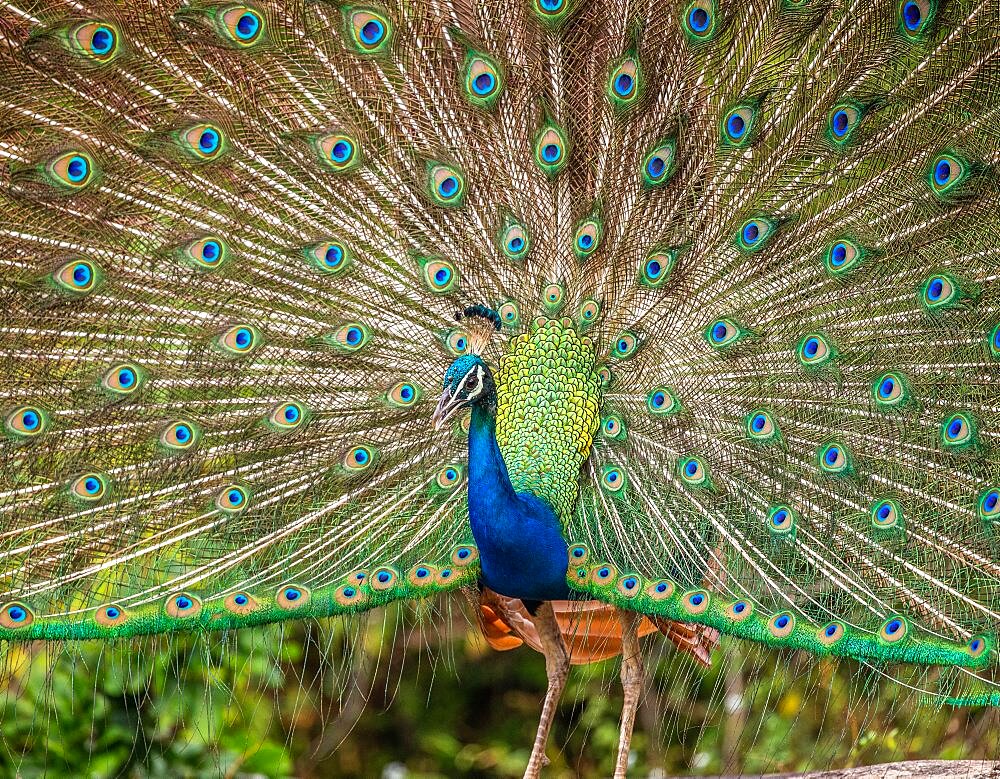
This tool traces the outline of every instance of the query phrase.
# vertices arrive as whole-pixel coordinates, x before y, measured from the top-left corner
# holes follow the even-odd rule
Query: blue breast
[[[507,596],[530,600],[556,600],[570,597],[566,581],[568,549],[558,517],[548,504],[530,493],[514,493],[503,458],[496,441],[494,420],[488,412],[478,406],[473,409],[469,438],[469,478],[468,501],[471,528],[479,550],[483,581],[490,589]]]

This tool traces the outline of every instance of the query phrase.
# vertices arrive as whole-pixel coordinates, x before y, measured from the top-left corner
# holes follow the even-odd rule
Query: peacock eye
[[[117,32],[113,26],[106,22],[100,21],[91,21],[80,24],[71,30],[69,36],[69,42],[73,50],[97,62],[102,64],[111,60],[118,54],[119,49]]]
[[[313,144],[320,158],[332,171],[340,173],[354,169],[361,162],[361,155],[357,144],[353,138],[343,133],[332,133],[315,138]]]
[[[546,124],[535,138],[535,162],[547,176],[555,176],[564,166],[567,160],[567,141],[560,128],[551,124]]]

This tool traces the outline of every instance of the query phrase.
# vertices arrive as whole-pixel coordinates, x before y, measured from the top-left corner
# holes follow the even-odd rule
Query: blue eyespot
[[[743,136],[746,130],[746,123],[743,117],[737,113],[733,113],[727,120],[727,132],[732,139],[737,140]]]
[[[652,404],[657,408],[661,407],[665,404],[666,400],[666,395],[662,392],[655,392],[652,399]]]
[[[327,249],[324,256],[324,263],[331,268],[339,266],[343,259],[344,253],[342,247],[336,244],[331,244]]]
[[[787,627],[791,619],[786,615],[782,615],[775,621],[774,625],[779,629],[783,629]]]
[[[414,388],[410,385],[403,385],[400,389],[399,393],[402,400],[407,401],[411,400],[414,395]]]
[[[239,490],[229,490],[227,497],[231,506],[237,507],[243,503],[245,499],[244,494]]]
[[[118,608],[111,606],[105,609],[105,614],[107,618],[112,620],[117,619],[121,612]]]
[[[580,558],[584,556],[585,552],[585,550],[581,548],[574,548],[573,553],[574,557]]]
[[[894,378],[888,375],[882,382],[879,387],[879,394],[882,399],[890,399],[894,392],[896,387],[896,382]]]
[[[523,249],[524,245],[524,240],[520,236],[516,236],[509,241],[508,245],[508,249],[513,253],[518,253]]]
[[[360,37],[363,43],[370,46],[378,43],[383,37],[385,30],[384,25],[376,19],[372,19],[363,25],[360,31]]]
[[[687,462],[685,466],[685,472],[689,477],[693,477],[697,474],[698,468],[698,463],[692,459]]]
[[[898,632],[902,627],[901,621],[897,620],[892,620],[887,624],[885,629],[887,634],[892,635]]]
[[[647,163],[647,171],[651,178],[657,179],[662,175],[666,167],[665,161],[660,156],[652,156]]]
[[[1000,502],[1000,494],[995,490],[990,492],[989,492],[983,501],[983,507],[987,513],[991,513],[995,510]]]
[[[214,130],[209,128],[203,131],[199,139],[199,149],[206,154],[211,154],[217,150],[220,142],[218,133]]]
[[[245,349],[251,345],[253,339],[252,334],[247,328],[240,328],[235,335],[235,343],[238,348]]]
[[[830,624],[825,629],[824,633],[828,638],[834,636],[838,631],[838,625],[834,624]]]
[[[940,278],[935,278],[928,284],[927,291],[927,296],[932,302],[940,299],[944,291],[944,281]],[[948,163],[942,163],[946,165]]]
[[[760,432],[764,429],[767,424],[767,417],[763,414],[758,414],[753,417],[751,423],[752,427],[755,432]]]
[[[741,601],[734,604],[733,608],[733,612],[737,614],[741,614],[746,610],[747,606],[746,602]]]
[[[468,548],[463,548],[458,551],[457,556],[461,559],[465,559],[469,557],[471,552]],[[579,551],[583,550],[576,550]]]
[[[659,277],[662,272],[662,265],[656,258],[647,261],[646,268],[646,273],[649,278],[653,280]]]
[[[79,287],[85,287],[89,285],[93,277],[93,273],[90,267],[85,263],[79,263],[74,266],[72,276],[74,284]]]
[[[442,179],[438,187],[439,194],[444,198],[451,198],[458,192],[458,180],[453,176],[448,176]]]
[[[74,155],[67,164],[66,173],[67,177],[74,183],[82,181],[88,176],[89,170],[89,165],[86,159],[82,156],[78,155]]]
[[[18,606],[11,606],[8,610],[7,614],[11,621],[16,622],[20,622],[25,620],[27,616],[26,610]]]
[[[886,502],[879,506],[876,512],[878,518],[883,521],[887,521],[892,513],[892,505]]]
[[[847,247],[843,242],[839,242],[831,249],[830,260],[831,265],[835,267],[841,267],[846,261],[848,252]]]
[[[293,601],[297,600],[301,597],[301,593],[298,589],[292,588],[287,588],[284,592],[284,596],[287,601]]]
[[[242,606],[246,605],[249,601],[246,595],[240,594],[234,595],[233,602],[237,605]]]
[[[597,573],[600,578],[608,578],[610,575],[610,569],[606,567],[602,567]]]
[[[87,477],[84,481],[83,486],[84,490],[90,495],[97,494],[101,488],[101,483],[96,477]]]
[[[377,579],[380,583],[384,584],[390,581],[392,577],[388,572],[382,571],[377,575]]]
[[[657,584],[655,588],[656,592],[663,593],[667,591],[668,587],[667,583],[662,582]]]
[[[110,29],[104,26],[98,26],[92,35],[90,46],[93,53],[100,56],[109,53],[113,47],[115,39],[114,34]]]
[[[742,234],[743,240],[747,245],[752,245],[757,242],[760,236],[760,228],[757,222],[751,221],[744,226]]]
[[[703,594],[699,593],[694,593],[689,599],[689,603],[693,606],[699,606],[703,603],[705,599]]]
[[[175,605],[177,609],[182,611],[189,609],[193,605],[191,600],[185,596],[180,596],[175,599]]]
[[[819,341],[816,337],[811,337],[804,342],[803,351],[807,357],[816,357],[820,347]]]
[[[464,337],[460,337],[460,338],[456,340],[455,345],[456,349],[460,352],[464,351],[466,347],[466,341]]]
[[[955,417],[950,423],[947,429],[947,436],[952,439],[958,438],[964,429],[965,423],[963,419],[959,417]]]
[[[634,589],[638,583],[636,579],[631,577],[625,579],[622,583],[623,587],[628,590]]]
[[[934,170],[934,182],[940,186],[947,184],[952,174],[951,165],[950,161],[946,158],[941,158],[937,163]]]
[[[421,567],[416,570],[416,578],[425,578],[430,575],[429,569]]]
[[[240,16],[236,25],[236,36],[243,40],[248,40],[253,38],[257,33],[260,27],[260,21],[256,14],[248,12]]]
[[[918,30],[921,24],[922,18],[922,14],[920,8],[917,3],[911,0],[903,5],[902,16],[904,24],[909,32],[914,32]]]
[[[25,430],[32,431],[38,428],[40,424],[40,417],[36,412],[29,410],[26,411],[21,414],[21,423]]]
[[[839,448],[836,446],[830,446],[825,453],[825,460],[828,465],[832,466],[836,464],[840,456]]]
[[[186,424],[179,424],[174,427],[173,433],[177,442],[183,444],[190,440],[192,435],[191,430]]]
[[[839,138],[845,136],[849,128],[849,118],[847,113],[845,110],[841,109],[834,113],[831,124],[831,128],[834,135]]]
[[[122,388],[129,388],[135,383],[136,379],[135,371],[130,368],[122,368],[117,375],[117,381]]]
[[[783,509],[776,512],[772,515],[772,521],[775,526],[781,526],[788,519],[788,514],[786,510]]]
[[[492,73],[484,72],[473,78],[473,90],[479,95],[486,95],[493,91],[496,81]]]
[[[556,162],[560,159],[562,152],[559,145],[550,143],[542,147],[542,157],[545,162],[551,164]]]
[[[559,10],[563,4],[563,0],[539,0],[539,3],[542,9],[549,12],[554,12]]]
[[[330,154],[333,161],[340,163],[346,162],[351,156],[353,152],[353,147],[350,141],[344,139],[340,139],[333,144]]]
[[[349,345],[357,345],[362,340],[363,334],[360,328],[356,327],[350,327],[346,334],[346,340]]]
[[[451,272],[449,268],[443,266],[438,269],[434,275],[435,282],[440,286],[444,286],[451,279]]]
[[[202,258],[206,263],[211,264],[218,260],[221,254],[221,248],[219,243],[213,240],[209,240],[204,243],[202,249]]]
[[[712,338],[715,342],[720,343],[724,341],[728,333],[728,329],[725,323],[719,322],[713,328],[711,332]]]
[[[634,83],[632,76],[626,73],[622,73],[615,79],[615,90],[618,95],[625,97],[629,95],[633,91]]]
[[[710,22],[710,16],[705,9],[695,7],[689,14],[688,21],[689,25],[694,32],[699,33],[703,33],[708,29]]]

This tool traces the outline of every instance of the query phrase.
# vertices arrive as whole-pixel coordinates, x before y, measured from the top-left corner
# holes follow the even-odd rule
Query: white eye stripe
[[[481,365],[474,366],[475,376],[477,383],[475,388],[467,393],[468,398],[476,397],[483,389],[483,370]],[[472,370],[466,376],[466,381],[472,374]]]

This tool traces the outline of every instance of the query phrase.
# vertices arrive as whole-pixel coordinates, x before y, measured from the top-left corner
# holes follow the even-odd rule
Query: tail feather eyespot
[[[17,408],[7,414],[4,419],[4,427],[9,436],[19,439],[26,440],[41,435],[49,428],[49,416],[44,410],[37,406],[31,405],[25,405]]]
[[[164,605],[164,611],[168,616],[179,619],[187,619],[195,617],[202,611],[202,603],[199,598],[186,592],[179,592],[168,596]]]
[[[702,590],[694,590],[685,593],[681,598],[681,607],[688,613],[692,615],[699,615],[704,613],[710,607],[711,597],[708,591]]]
[[[86,259],[78,258],[64,264],[51,275],[52,280],[58,289],[76,296],[84,296],[94,291],[100,283],[103,277],[102,269],[95,263]]]
[[[94,20],[81,23],[70,29],[68,38],[70,50],[96,63],[103,64],[108,63],[120,54],[120,35],[116,26],[106,21],[98,21]]]
[[[310,601],[311,597],[311,593],[309,589],[303,586],[293,583],[287,583],[280,586],[277,590],[275,596],[275,602],[279,609],[288,611],[297,610],[305,607]]]
[[[0,627],[15,630],[23,629],[29,627],[34,621],[34,613],[28,606],[18,600],[13,602],[9,602],[0,607]]]
[[[786,611],[773,615],[767,624],[768,629],[772,636],[776,638],[786,638],[794,631],[796,624],[795,616],[791,613]]]
[[[566,166],[569,155],[569,145],[566,137],[561,128],[549,122],[542,127],[535,140],[535,162],[547,176],[554,177]]]
[[[129,616],[125,609],[117,604],[107,604],[98,608],[94,615],[94,620],[100,625],[107,628],[111,628],[116,627],[126,622]]]
[[[393,24],[385,13],[370,7],[347,7],[343,11],[347,25],[348,40],[357,52],[370,55],[383,53],[390,47],[394,32]]]

